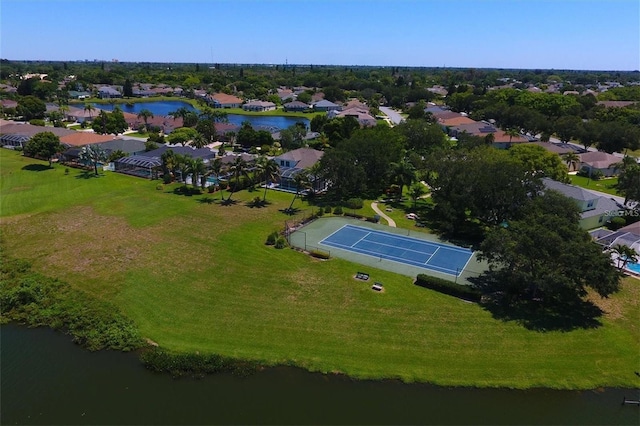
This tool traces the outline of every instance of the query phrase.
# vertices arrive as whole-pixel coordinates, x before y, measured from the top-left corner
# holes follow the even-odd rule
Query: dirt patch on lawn
[[[590,294],[588,298],[589,300],[603,310],[608,318],[613,320],[620,319],[629,319],[633,320],[633,318],[627,318],[629,311],[637,307],[640,302],[640,287],[639,283],[628,277],[622,284],[621,294],[615,294],[608,298],[603,298],[595,294]]]
[[[158,239],[150,229],[133,228],[122,218],[97,214],[91,207],[77,207],[61,212],[40,214],[3,221],[3,231],[7,248],[10,254],[15,257],[32,260],[35,267],[61,279],[67,279],[68,275],[75,276],[83,281],[110,282],[111,278],[135,266],[136,262],[151,245],[157,243]]]

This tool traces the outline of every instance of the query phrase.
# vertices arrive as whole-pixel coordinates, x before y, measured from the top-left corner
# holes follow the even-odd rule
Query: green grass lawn
[[[609,194],[614,195],[620,196],[615,187],[618,181],[617,177],[610,178],[606,178],[599,180],[593,180],[586,177],[575,175],[569,175],[570,180],[573,185],[579,186],[588,189],[595,190]]]
[[[291,364],[322,372],[338,372],[361,378],[394,378],[445,385],[507,387],[595,388],[602,386],[636,387],[640,341],[639,281],[627,279],[622,292],[598,303],[608,312],[600,328],[560,332],[534,332],[515,323],[496,320],[482,307],[412,285],[412,279],[388,272],[367,268],[373,279],[384,283],[384,293],[370,291],[370,284],[352,279],[359,266],[337,258],[322,262],[290,249],[277,250],[263,243],[270,232],[281,229],[290,217],[278,210],[286,208],[294,195],[271,190],[266,195],[271,204],[263,208],[250,208],[246,202],[263,193],[242,191],[232,196],[239,202],[225,207],[218,202],[220,194],[185,196],[173,194],[174,184],[157,189],[158,182],[106,172],[98,177],[87,177],[75,168],[65,175],[63,166],[46,167],[46,163],[20,156],[14,151],[0,150],[0,214],[3,243],[12,256],[31,260],[35,269],[62,279],[94,297],[113,302],[137,324],[143,336],[170,350],[220,354],[260,361],[270,365]],[[312,208],[297,199],[298,217],[309,214]],[[368,215],[370,206],[362,209]]]

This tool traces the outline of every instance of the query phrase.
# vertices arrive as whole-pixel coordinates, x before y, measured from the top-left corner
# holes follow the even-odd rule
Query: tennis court
[[[473,251],[463,248],[390,233],[369,228],[346,224],[319,242],[319,244],[349,251],[377,258],[388,260],[459,277],[473,255]]]

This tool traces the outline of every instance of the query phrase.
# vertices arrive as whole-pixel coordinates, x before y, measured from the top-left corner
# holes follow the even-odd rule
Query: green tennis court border
[[[346,250],[319,244],[322,240],[347,224],[373,229],[394,234],[408,236],[426,241],[456,246],[440,239],[436,235],[416,230],[401,228],[397,228],[346,217],[321,217],[292,232],[289,236],[289,242],[291,246],[307,251],[318,250],[329,253],[331,257],[338,257],[362,265],[385,270],[407,276],[415,277],[419,274],[426,274],[462,284],[470,284],[469,278],[478,276],[488,268],[487,262],[478,262],[475,251],[463,271],[457,279],[453,276],[428,269],[370,256]],[[364,270],[361,266],[353,269]]]

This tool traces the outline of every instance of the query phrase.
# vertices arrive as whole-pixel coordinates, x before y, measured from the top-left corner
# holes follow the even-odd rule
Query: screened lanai
[[[152,179],[158,178],[158,172],[162,164],[160,158],[135,155],[128,157],[124,157],[114,162],[115,171],[123,173],[137,176]]]

